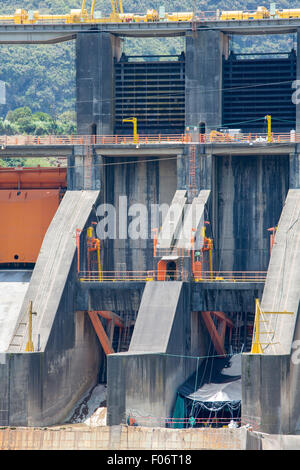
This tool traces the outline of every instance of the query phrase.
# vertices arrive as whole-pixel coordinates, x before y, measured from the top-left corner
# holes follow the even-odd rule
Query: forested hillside
[[[7,83],[7,105],[0,105],[0,116],[5,117],[8,111],[25,106],[29,106],[33,112],[47,112],[55,121],[62,112],[74,110],[75,98],[75,41],[54,45],[0,46],[1,59],[0,64],[0,79]],[[205,11],[220,9],[255,9],[257,4],[243,0],[220,1],[216,0],[201,1],[185,0],[174,0],[170,2],[164,2],[160,0],[153,0],[148,3],[144,0],[123,0],[124,11],[130,12],[145,13],[148,8],[154,8],[158,9],[160,5],[164,5],[167,11],[190,11],[194,9]],[[11,14],[17,8],[23,8],[27,10],[36,9],[45,13],[66,13],[72,8],[80,8],[82,0],[17,0],[15,4],[10,0],[2,0],[0,4],[0,13]],[[161,54],[181,52],[184,47],[183,39],[173,39],[141,40],[124,40],[124,51],[129,54],[155,53]],[[237,39],[234,43],[236,50],[240,51],[242,46],[246,52],[270,47],[274,50],[289,50],[293,45],[293,38],[283,38],[260,38],[253,43],[251,37],[245,40]],[[96,9],[107,15],[111,12],[111,4],[109,0],[96,0]],[[298,7],[287,0],[275,3],[278,8]],[[90,8],[91,0],[87,0],[87,7]]]

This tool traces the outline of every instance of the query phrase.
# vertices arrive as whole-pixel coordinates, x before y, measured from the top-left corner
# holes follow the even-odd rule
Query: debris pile
[[[77,403],[72,412],[67,419],[66,423],[70,424],[83,423],[89,426],[106,426],[106,399],[107,387],[103,384],[99,384],[89,391],[89,393],[78,403]]]

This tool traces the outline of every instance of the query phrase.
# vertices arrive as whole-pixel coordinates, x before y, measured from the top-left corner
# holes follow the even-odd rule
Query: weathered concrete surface
[[[82,229],[94,219],[93,205],[97,202],[99,191],[67,191],[46,233],[8,350],[8,353],[1,357],[0,372],[0,407],[3,411],[0,424],[23,425],[49,425],[61,422],[84,391],[97,383],[99,367],[101,362],[101,353],[95,333],[89,320],[80,312],[76,314],[76,253],[75,228]],[[28,301],[33,300],[33,310],[38,313],[33,318],[33,335],[34,353],[26,353],[25,349],[28,337]]]
[[[222,56],[227,52],[227,38],[217,31],[200,31],[195,35],[190,35],[186,37],[186,126],[199,128],[200,122],[206,125],[206,132],[219,127],[222,123]]]
[[[253,311],[253,305],[255,305],[255,299],[262,297],[264,282],[218,282],[204,282],[192,283],[191,288],[191,311],[219,311],[240,312]],[[78,310],[86,310],[90,307],[95,310],[99,309],[117,311],[138,311],[146,282],[144,281],[139,282],[129,281],[109,282],[104,281],[102,282],[78,282],[77,297],[77,304]]]
[[[77,131],[79,135],[109,135],[113,134],[114,85],[114,57],[119,58],[120,54],[120,40],[116,37],[110,34],[104,33],[97,34],[91,33],[82,33],[77,35],[76,42],[76,90],[77,98],[76,102],[77,120]]]
[[[300,389],[299,350],[300,328],[299,322],[300,278],[300,223],[299,219],[300,209],[300,190],[289,190],[278,226],[261,304],[262,310],[266,312],[278,312],[289,311],[293,314],[269,314],[262,315],[260,327],[260,339],[264,353],[260,355],[244,355],[243,360],[243,408],[243,413],[249,417],[258,417],[260,430],[264,432],[280,434],[296,433],[300,431]]]
[[[300,338],[299,333],[299,327],[295,330],[300,297],[300,204],[300,190],[292,189],[288,193],[275,236],[275,243],[273,248],[268,270],[265,286],[261,303],[261,307],[263,311],[276,312],[286,311],[293,312],[293,315],[267,315],[268,324],[261,324],[261,330],[262,334],[267,331],[274,332],[270,335],[265,335],[263,340],[271,344],[263,346],[264,354],[290,354],[291,350],[293,338]]]
[[[289,187],[289,156],[263,155],[240,156],[239,155],[214,156],[213,169],[212,214],[214,236],[214,266],[221,270],[230,271],[266,271],[268,267],[270,254],[269,245],[270,234],[267,229],[277,225],[286,197]]]
[[[216,282],[210,283],[208,282],[192,283],[192,311],[213,311],[236,312],[252,312],[256,297],[257,298],[261,298],[264,286],[264,282],[253,283],[255,282]]]
[[[181,304],[183,295],[183,283],[178,281],[168,282],[147,282],[143,295],[129,349],[129,353],[138,353],[145,352],[158,353],[173,352],[171,344],[172,339],[183,345],[188,341],[189,331],[187,325],[187,320],[182,317],[176,321],[180,321],[182,328],[178,328],[174,323],[179,311],[184,306]],[[176,338],[172,337],[175,333]]]
[[[176,248],[181,249],[192,250],[192,246],[191,239],[193,234],[195,238],[194,246],[195,250],[199,250],[202,248],[204,241],[204,237],[202,231],[204,226],[205,218],[205,210],[208,204],[210,196],[210,190],[201,190],[196,198],[195,196],[191,202],[184,212],[184,219],[179,231],[176,243]]]
[[[33,309],[37,312],[37,316],[33,318],[32,334],[35,351],[39,343],[40,350],[44,350],[47,344],[53,322],[59,306],[74,259],[76,250],[76,229],[82,230],[87,222],[99,195],[98,191],[67,191],[45,235],[42,245],[21,310],[15,332],[18,338],[13,338],[8,352],[24,352],[27,340],[26,329],[20,327],[20,323],[27,325],[28,307],[29,301],[33,301]]]
[[[106,281],[100,282],[86,283],[78,281],[77,289],[76,304],[78,310],[88,310],[89,308],[92,310],[110,310],[114,312],[131,312],[138,311],[140,304],[146,281],[128,281],[114,282]]]
[[[180,451],[191,450],[245,450],[246,444],[247,432],[245,428],[235,429],[170,429],[146,427],[118,426],[109,427],[105,426],[94,428],[87,426],[68,426],[38,429],[39,428],[12,428],[0,429],[0,450],[126,450],[130,451],[135,450],[176,450]],[[199,455],[192,455],[191,461],[187,460],[187,464],[196,464]],[[107,457],[114,457],[113,453]]]
[[[177,387],[195,370],[198,361],[187,358],[191,351],[190,289],[189,283],[175,282],[150,282],[146,284],[128,353],[113,354],[108,356],[108,373],[107,377],[108,389],[108,396],[107,400],[108,408],[107,421],[109,425],[125,423],[129,416],[138,416],[144,425],[152,425],[149,421],[145,422],[146,416],[151,416],[153,420],[170,417],[175,403]]]
[[[17,319],[29,284],[32,272],[31,270],[1,270],[0,273],[0,352],[5,352],[8,348],[10,339],[14,329],[15,325]]]
[[[300,450],[300,436],[298,435],[269,434],[252,431],[248,430],[246,438],[246,450]]]
[[[242,421],[253,426],[255,430],[268,433],[280,433],[284,434],[292,432],[289,425],[289,418],[285,417],[285,413],[290,409],[290,399],[291,397],[289,389],[290,363],[290,359],[289,355],[274,355],[242,354]]]
[[[161,248],[166,249],[166,248],[170,249],[172,246],[180,230],[182,222],[184,215],[184,208],[187,201],[187,194],[186,190],[176,190],[168,211],[164,219],[161,229],[158,234],[157,247],[159,249]]]
[[[170,204],[176,190],[176,158],[165,158],[161,160],[157,157],[153,157],[146,160],[135,157],[127,157],[125,161],[122,157],[104,157],[105,174],[103,187],[104,191],[104,202],[113,206],[116,217],[116,226],[115,239],[106,239],[104,245],[104,270],[131,271],[144,271],[154,269],[153,251],[154,233],[151,229],[160,227],[163,210],[157,218],[159,205]],[[103,211],[98,213],[100,221],[105,220]]]

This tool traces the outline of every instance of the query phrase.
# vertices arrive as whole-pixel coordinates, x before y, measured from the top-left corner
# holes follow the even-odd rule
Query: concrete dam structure
[[[275,54],[237,55],[231,48],[231,35],[266,34],[259,21],[238,23],[235,29],[230,21],[203,24],[143,25],[62,26],[58,29],[31,25],[16,27],[19,43],[76,40],[76,103],[78,135],[61,137],[1,136],[1,158],[56,155],[67,159],[66,173],[54,182],[45,176],[44,187],[35,186],[42,176],[26,181],[26,171],[21,179],[0,176],[0,213],[8,222],[11,209],[17,214],[20,200],[32,201],[36,191],[56,191],[54,207],[42,192],[36,196],[45,204],[39,213],[51,214],[36,238],[27,246],[13,217],[14,236],[3,226],[0,231],[0,426],[48,426],[63,422],[83,394],[100,382],[107,383],[107,425],[127,424],[170,427],[200,426],[213,415],[218,427],[233,420],[239,424],[251,424],[256,430],[273,434],[298,434],[300,419],[297,349],[300,338],[298,320],[299,294],[300,126],[299,104],[294,103],[292,83],[300,77],[299,52],[300,22],[270,19],[270,34],[293,32],[297,37],[297,49]],[[184,36],[185,48],[178,56],[135,57],[124,54],[121,39],[125,36],[169,37]],[[237,395],[225,399],[225,383],[240,384]],[[0,27],[0,41],[14,43],[17,37]],[[264,132],[265,116],[272,116],[272,132]],[[229,371],[238,355],[241,372]],[[32,227],[41,226],[41,219],[37,216],[29,220]],[[208,387],[215,391],[203,398]],[[133,133],[134,117],[138,133]]]

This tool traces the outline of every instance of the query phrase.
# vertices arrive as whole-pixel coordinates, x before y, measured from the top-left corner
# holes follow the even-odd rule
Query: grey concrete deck
[[[29,287],[24,300],[9,348],[9,352],[24,352],[26,344],[27,316],[27,307],[29,300],[33,300],[33,308],[39,314],[33,320],[33,340],[36,350],[37,344],[41,340],[41,348],[45,348],[67,281],[76,250],[75,235],[76,229],[83,229],[93,207],[100,193],[96,191],[67,191],[47,231],[34,269]]]
[[[300,281],[300,190],[289,190],[279,223],[275,238],[275,243],[273,248],[266,280],[261,306],[263,311],[280,312],[287,310],[294,314],[285,314],[263,315],[262,320],[269,322],[261,324],[261,342],[270,343],[262,347],[265,353],[272,354],[287,354],[291,353],[292,342],[294,337],[300,298],[300,291],[299,289]]]
[[[9,345],[9,341],[14,329],[25,295],[27,291],[30,280],[32,274],[32,270],[0,270],[0,352],[5,352]]]
[[[245,35],[258,34],[278,34],[295,33],[300,24],[300,20],[296,18],[294,19],[267,19],[263,20],[223,21],[181,22],[172,22],[126,23],[79,24],[44,24],[26,25],[4,24],[0,24],[0,44],[14,44],[55,43],[75,39],[78,33],[89,32],[95,32],[96,34],[100,32],[112,33],[118,36],[145,37],[165,37],[182,36],[192,32],[193,28],[199,30],[215,30],[229,34],[241,34]]]

